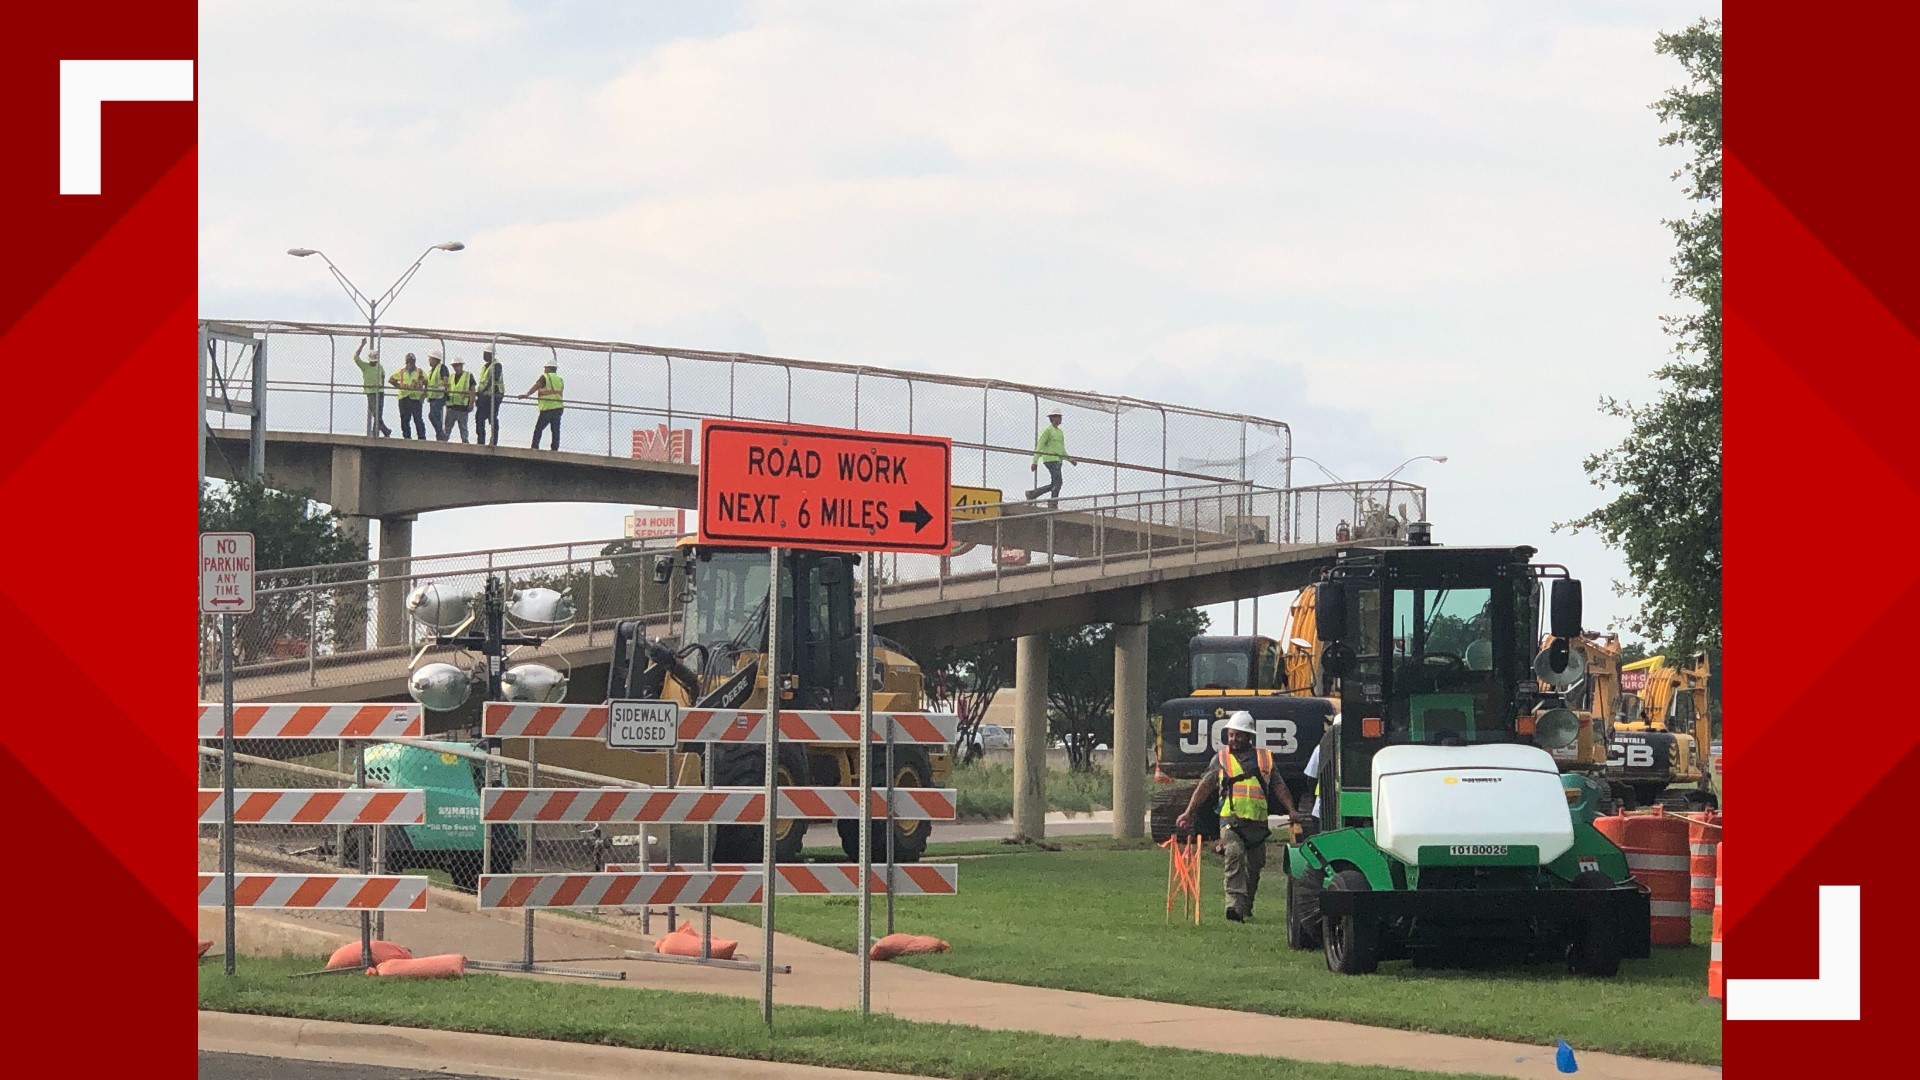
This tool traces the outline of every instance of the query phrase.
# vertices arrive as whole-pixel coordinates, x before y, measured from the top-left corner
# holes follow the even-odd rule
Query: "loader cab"
[[[804,550],[784,551],[780,577],[782,625],[778,638],[780,670],[792,678],[783,700],[792,707],[837,709],[858,707],[858,636],[853,593],[858,555]],[[700,646],[703,681],[732,674],[750,657],[764,655],[767,644],[767,595],[771,568],[768,548],[728,547],[695,544],[682,547],[682,567],[687,574],[685,644]]]
[[[1554,623],[1566,638],[1578,635],[1578,587],[1561,568],[1531,566],[1532,547],[1446,547],[1414,543],[1405,547],[1343,549],[1327,580],[1316,587],[1322,665],[1339,680],[1342,725],[1336,759],[1340,819],[1369,819],[1373,755],[1397,745],[1533,744],[1551,750],[1574,741],[1579,723],[1555,693],[1542,693],[1536,671],[1539,663],[1571,664],[1563,642],[1556,657],[1535,656],[1541,628],[1537,583],[1557,575]]]
[[[1280,668],[1280,654],[1277,641],[1264,637],[1218,636],[1200,635],[1190,639],[1190,677],[1194,695],[1254,692],[1274,692],[1284,686],[1284,673]]]

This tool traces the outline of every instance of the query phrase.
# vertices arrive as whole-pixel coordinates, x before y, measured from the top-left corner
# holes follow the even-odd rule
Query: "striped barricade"
[[[235,789],[234,821],[235,825],[399,825],[424,823],[426,803],[424,790],[380,789]],[[224,824],[224,809],[221,789],[203,788],[198,790],[200,807],[199,822],[204,825]]]
[[[264,908],[375,911],[421,911],[427,908],[427,876],[331,874],[274,874],[244,873],[234,875],[234,905],[239,908]],[[221,907],[227,902],[222,874],[201,872],[198,904],[202,907]]]
[[[736,905],[760,903],[761,868],[757,865],[729,864],[706,870],[639,869],[637,865],[613,864],[600,873],[482,875],[479,882],[480,908],[567,908]],[[780,864],[775,868],[779,896],[856,894],[859,888],[858,867],[848,864]],[[915,864],[902,864],[894,868],[895,895],[953,895],[957,893],[957,864]],[[874,866],[868,880],[871,892],[887,893],[886,866]]]
[[[548,705],[488,702],[483,709],[483,732],[487,737],[605,740],[608,713],[605,705]],[[683,742],[743,743],[764,741],[764,710],[687,709],[682,711],[677,738]],[[873,741],[885,742],[891,729],[896,745],[947,745],[953,742],[959,719],[954,714],[919,712],[874,712]],[[787,742],[858,743],[860,716],[858,711],[783,710],[780,715],[780,737]]]
[[[650,873],[576,873],[480,875],[478,908],[580,908],[687,904],[716,905],[757,903],[760,899],[760,872],[739,870]]]
[[[759,824],[765,820],[764,791],[745,788],[720,788],[667,790],[540,788],[499,788],[482,790],[482,821],[513,824],[578,823]],[[795,787],[779,789],[776,817],[788,819],[856,819],[860,817],[858,788]],[[896,788],[892,816],[902,820],[952,820],[957,815],[954,794],[947,788]],[[869,817],[886,818],[890,809],[884,788],[871,791]]]
[[[858,867],[853,864],[793,864],[776,864],[776,876],[780,883],[777,895],[850,895],[858,892]],[[957,893],[957,864],[910,863],[895,866],[895,895],[953,895]],[[870,891],[879,895],[887,892],[887,868],[883,863],[870,867]],[[713,871],[760,873],[760,864],[716,864]],[[607,864],[606,872],[639,872],[639,864]],[[648,871],[657,873],[669,870],[668,865],[654,864]]]
[[[234,706],[234,737],[244,739],[349,739],[424,738],[424,710],[419,704],[336,704],[238,704]],[[223,737],[223,705],[201,702],[198,735],[203,740]]]

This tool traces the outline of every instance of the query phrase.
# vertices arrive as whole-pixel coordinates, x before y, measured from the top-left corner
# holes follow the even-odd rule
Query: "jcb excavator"
[[[1661,654],[1620,667],[1621,696],[1608,735],[1607,778],[1616,798],[1629,808],[1666,802],[1691,808],[1718,806],[1717,797],[1711,792],[1703,748],[1711,743],[1708,704],[1711,665],[1707,654],[1699,651],[1677,665]],[[1673,785],[1699,785],[1694,788],[1667,795]]]
[[[668,584],[678,575],[684,634],[649,639],[644,622],[623,622],[616,627],[607,698],[672,700],[687,708],[764,708],[767,698],[766,650],[769,556],[767,548],[702,545],[687,539],[655,565],[655,579]],[[859,707],[859,641],[853,582],[858,555],[793,549],[784,553],[780,579],[782,623],[779,634],[782,705],[796,709],[849,709]],[[609,749],[591,742],[555,740],[541,746],[540,761],[658,785],[667,782],[667,754]],[[782,743],[776,771],[780,786],[858,786],[858,746],[853,743]],[[921,669],[904,651],[876,636],[871,672],[874,711],[916,711],[923,708]],[[895,787],[944,786],[951,778],[951,755],[943,749],[896,745],[893,781]],[[714,786],[758,786],[765,781],[765,749],[758,745],[716,745],[711,782]],[[723,863],[759,858],[761,827],[737,825],[717,828],[714,859]],[[897,820],[894,857],[901,862],[917,861],[925,849],[930,822]],[[673,756],[676,786],[700,786],[704,779],[703,744],[683,744]],[[782,861],[798,861],[809,821],[784,819],[776,822],[776,855]],[[850,859],[858,856],[858,823],[837,822],[842,847]],[[887,783],[884,752],[873,757],[875,786]],[[885,823],[874,822],[874,851],[885,852]],[[509,741],[508,756],[526,756]]]
[[[1162,842],[1175,832],[1175,820],[1184,810],[1200,778],[1223,744],[1225,722],[1235,711],[1249,711],[1257,727],[1256,746],[1273,752],[1276,768],[1298,802],[1313,786],[1304,769],[1336,706],[1331,700],[1311,695],[1315,675],[1309,641],[1290,639],[1286,648],[1266,637],[1199,636],[1190,640],[1192,694],[1162,704],[1156,747],[1155,781],[1162,787],[1151,799],[1149,822],[1154,842]],[[1304,590],[1290,615],[1290,633],[1312,633],[1311,590]],[[1198,816],[1199,832],[1211,839],[1217,835],[1217,816],[1206,807]]]

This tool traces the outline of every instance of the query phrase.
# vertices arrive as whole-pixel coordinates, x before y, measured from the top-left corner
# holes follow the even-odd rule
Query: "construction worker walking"
[[[475,438],[477,443],[497,446],[499,439],[499,409],[505,394],[504,369],[492,349],[483,350],[476,403],[475,420]]]
[[[557,373],[557,362],[551,359],[545,364],[543,373],[522,397],[536,397],[539,412],[531,443],[532,448],[538,448],[542,432],[551,428],[551,450],[559,450],[561,421],[564,410],[564,380]]]
[[[1291,821],[1302,821],[1286,785],[1277,778],[1271,751],[1254,748],[1256,729],[1251,714],[1243,710],[1232,714],[1225,728],[1225,744],[1195,790],[1187,809],[1175,820],[1178,830],[1191,831],[1199,804],[1219,790],[1220,842],[1216,849],[1222,854],[1226,900],[1225,917],[1230,921],[1243,921],[1251,917],[1266,854],[1265,849],[1270,832],[1268,821],[1270,802],[1278,801]]]
[[[464,361],[457,357],[451,361],[452,373],[449,380],[446,420],[448,435],[457,429],[463,443],[469,442],[468,418],[472,411],[475,395],[476,382],[473,375],[464,371]]]
[[[445,442],[448,437],[445,416],[450,376],[439,349],[435,348],[429,352],[429,365],[426,375],[426,393],[427,415],[436,439]]]
[[[1050,506],[1055,506],[1062,486],[1062,461],[1078,465],[1067,453],[1062,429],[1063,413],[1057,408],[1048,413],[1049,425],[1038,434],[1030,471],[1036,473],[1043,464],[1047,469],[1051,480],[1025,492],[1029,501],[1037,499],[1042,493],[1048,493]]]
[[[384,421],[384,401],[385,373],[379,359],[380,353],[377,346],[367,351],[366,358],[362,360],[362,351],[368,344],[367,339],[362,339],[353,356],[353,361],[362,373],[363,387],[367,400],[366,435],[370,437],[391,436],[391,431]]]
[[[416,356],[409,352],[405,355],[403,367],[392,375],[387,381],[398,389],[397,398],[403,439],[408,438],[425,439],[425,431],[422,416],[425,395],[426,375],[418,368]]]

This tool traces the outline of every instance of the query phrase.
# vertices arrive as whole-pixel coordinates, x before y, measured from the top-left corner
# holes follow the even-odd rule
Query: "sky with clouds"
[[[1437,541],[1532,544],[1588,580],[1588,625],[1601,626],[1629,609],[1607,586],[1625,567],[1595,539],[1550,530],[1607,497],[1588,484],[1580,462],[1624,434],[1595,407],[1601,395],[1646,400],[1667,350],[1669,218],[1688,212],[1650,104],[1681,76],[1677,62],[1653,53],[1654,35],[1721,12],[1701,0],[1300,4],[766,2],[533,4],[491,0],[209,2],[201,4],[201,312],[210,317],[354,322],[355,310],[321,266],[283,254],[290,245],[321,247],[369,293],[383,288],[430,242],[459,238],[469,250],[432,258],[392,310],[394,323],[640,342],[1002,378],[1254,414],[1290,423],[1296,448],[1347,480],[1378,476],[1414,454],[1446,454],[1401,474],[1429,486]],[[419,553],[617,535],[625,507],[564,505],[432,513],[415,526]],[[1262,630],[1275,634],[1279,610],[1263,605]]]

